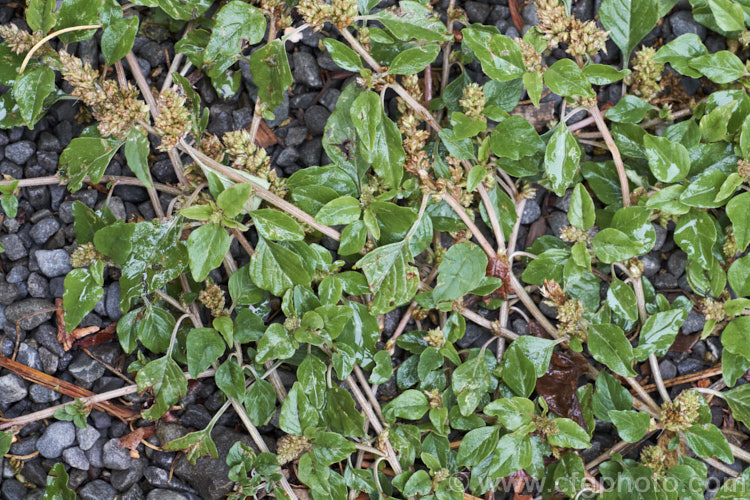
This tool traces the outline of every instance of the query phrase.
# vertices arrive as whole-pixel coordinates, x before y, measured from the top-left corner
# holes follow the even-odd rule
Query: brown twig
[[[623,162],[618,148],[611,134],[597,105],[596,104],[587,109],[593,117],[598,128],[607,146],[611,153],[617,172],[623,199],[622,202],[624,207],[630,206],[630,197],[629,184]]]

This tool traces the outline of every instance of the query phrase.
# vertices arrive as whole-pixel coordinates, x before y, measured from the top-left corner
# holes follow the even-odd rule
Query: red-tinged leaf
[[[499,278],[502,282],[501,286],[490,295],[506,300],[508,294],[514,293],[510,283],[508,262],[506,257],[501,258],[491,258],[488,262],[486,269],[486,275],[489,276]]]
[[[682,352],[686,353],[690,351],[695,344],[700,340],[701,332],[696,332],[695,334],[689,335],[677,335],[675,341],[672,345],[669,350],[676,352]]]
[[[155,426],[151,425],[152,426],[142,427],[138,428],[126,435],[120,438],[119,442],[119,446],[130,450],[136,450],[136,449],[142,440],[147,439],[153,436],[155,431]]]
[[[578,377],[586,372],[587,363],[581,354],[570,352],[556,352],[552,354],[549,367],[545,375],[537,380],[536,392],[545,399],[551,411],[560,416],[573,420],[583,428],[587,428],[580,403],[576,394],[578,383]]]

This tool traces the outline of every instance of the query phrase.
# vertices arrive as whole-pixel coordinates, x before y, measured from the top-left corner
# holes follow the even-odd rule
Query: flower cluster
[[[609,32],[600,30],[594,21],[587,21],[583,22],[567,14],[565,6],[558,0],[537,0],[537,16],[540,21],[536,28],[548,42],[549,47],[554,47],[561,43],[568,45],[567,51],[571,56],[578,57],[586,55],[591,56],[604,49]]]
[[[583,317],[584,309],[583,303],[579,300],[575,299],[568,299],[560,284],[553,280],[545,280],[541,289],[541,293],[547,300],[548,305],[557,308],[558,331],[562,334],[570,338],[574,338],[583,342],[587,339],[586,321]]]
[[[159,96],[158,100],[159,114],[154,119],[154,123],[157,129],[161,134],[161,143],[159,146],[160,151],[170,151],[175,148],[181,139],[186,135],[190,128],[191,124],[189,111],[185,108],[185,98],[172,89],[165,89]]]
[[[750,183],[750,160],[742,159],[737,161],[738,170],[738,174],[742,177],[744,181]]]
[[[664,429],[670,431],[677,432],[682,431],[690,427],[698,420],[701,403],[702,398],[698,392],[693,390],[684,391],[671,402],[668,401],[663,403],[661,413],[662,417],[661,421]]]
[[[102,254],[96,250],[92,242],[81,244],[71,255],[71,263],[72,267],[77,268],[87,267],[96,261],[102,258]]]
[[[486,118],[483,114],[484,108],[486,103],[486,99],[482,87],[473,82],[463,88],[463,98],[459,100],[459,103],[468,117],[474,120],[486,121]]]
[[[664,471],[666,458],[664,450],[659,446],[651,445],[653,446],[647,446],[642,449],[640,459],[642,465],[650,468],[655,475],[659,475]]]
[[[245,130],[236,130],[225,133],[222,139],[225,148],[225,152],[230,158],[232,167],[262,178],[268,181],[271,185],[276,194],[283,195],[284,191],[284,179],[280,179],[270,165],[270,159],[264,149],[253,144],[249,132]]]
[[[724,255],[728,260],[732,261],[734,260],[734,256],[738,254],[740,250],[736,240],[734,230],[732,226],[728,226],[725,231],[725,237],[724,242],[722,246],[722,251]]]
[[[214,317],[218,317],[225,314],[224,308],[225,304],[224,293],[218,285],[206,281],[206,288],[199,293],[198,300],[209,309]]]
[[[277,442],[277,457],[279,465],[283,465],[296,459],[304,453],[312,448],[312,444],[309,438],[305,436],[285,435]]]
[[[542,72],[544,68],[542,62],[542,56],[533,46],[520,38],[513,39],[518,45],[521,51],[524,67],[531,72]]]
[[[589,242],[590,238],[589,234],[581,229],[571,225],[563,227],[560,234],[560,238],[564,241],[570,243],[582,242],[587,243]]]
[[[138,90],[132,85],[128,83],[121,87],[111,80],[99,81],[99,72],[93,69],[88,62],[84,63],[76,57],[69,54],[63,50],[59,52],[62,76],[69,82],[73,88],[72,94],[80,99],[91,108],[93,117],[99,121],[98,129],[103,136],[113,136],[119,139],[124,139],[132,128],[140,122],[148,119],[148,108],[146,104],[138,99]]]
[[[706,297],[701,300],[700,305],[701,312],[702,312],[707,320],[715,320],[718,322],[726,319],[726,312],[723,303],[712,298]]]
[[[429,346],[440,349],[445,343],[445,338],[442,330],[438,328],[435,328],[428,331],[427,335],[424,336],[423,339]]]
[[[20,29],[14,24],[0,26],[0,36],[4,39],[8,46],[14,53],[19,54],[27,52],[45,37],[43,33],[30,33]]]
[[[339,29],[344,29],[353,23],[358,11],[356,0],[332,0],[330,4],[320,0],[301,0],[297,6],[297,10],[314,30],[319,31],[322,29],[325,22],[330,21]]]
[[[634,94],[642,97],[649,101],[655,99],[662,90],[659,82],[661,79],[664,68],[664,64],[655,61],[656,50],[651,47],[644,47],[635,53],[632,63],[633,72],[625,77],[625,83],[629,85],[631,90]]]

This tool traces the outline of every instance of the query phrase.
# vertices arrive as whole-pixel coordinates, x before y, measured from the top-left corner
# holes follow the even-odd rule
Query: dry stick
[[[461,204],[450,194],[446,193],[443,198],[454,211],[459,216],[491,260],[497,258],[497,254],[484,236],[468,215]]]
[[[631,446],[636,446],[650,437],[656,430],[648,432],[638,443],[630,443],[623,441],[621,441],[585,465],[585,469],[589,471],[595,468],[600,464],[612,457],[615,454]]]
[[[66,403],[47,408],[30,414],[24,415],[7,420],[0,423],[0,431],[12,428],[18,426],[22,427],[30,423],[50,417],[59,409],[64,408],[72,403]],[[77,398],[86,405],[91,405],[138,392],[136,383],[125,387],[92,396]],[[209,377],[215,375],[215,370],[210,369],[199,374],[195,379]],[[183,374],[189,379],[194,379],[187,373]]]
[[[642,387],[633,377],[625,377],[625,379],[632,388],[634,389],[644,402],[646,402],[651,409],[655,411],[657,415],[660,414],[661,410],[660,407]]]
[[[712,368],[695,373],[681,376],[664,381],[665,387],[670,387],[711,377],[722,374],[722,366],[717,366],[719,367]],[[650,384],[642,387],[646,392],[652,392],[657,389],[656,384]]]
[[[232,169],[216,161],[190,146],[184,140],[180,142],[180,147],[197,162],[216,172],[220,173],[235,182],[252,184],[253,190],[253,194],[279,208],[294,217],[335,240],[340,241],[341,236],[339,232],[328,226],[319,223],[311,216],[297,207],[271,192],[247,179]]]
[[[371,389],[369,382],[366,378],[361,368],[356,363],[354,366],[354,372],[372,407],[380,419],[384,421],[381,408],[379,403],[374,393]]]
[[[33,55],[42,45],[61,34],[74,31],[78,31],[92,29],[97,29],[102,27],[102,25],[97,24],[95,25],[73,26],[56,31],[48,35],[35,44],[27,54],[23,61],[19,70],[19,74],[23,73]]]
[[[52,185],[64,185],[59,176],[46,176],[42,177],[23,179],[18,179],[18,188],[35,186]],[[140,187],[146,187],[140,180],[135,177],[103,175],[100,182],[115,182],[119,184],[139,186]],[[179,195],[183,193],[180,189],[160,183],[153,183],[154,188],[160,191],[174,195]],[[82,182],[93,185],[98,184],[94,182],[87,176]],[[0,185],[7,185],[14,181],[6,181],[2,180]]]
[[[730,468],[721,462],[715,459],[711,458],[703,458],[703,461],[710,465],[716,469],[734,478],[738,477],[738,472]]]
[[[607,146],[611,153],[617,171],[623,198],[623,206],[626,207],[630,206],[630,194],[628,181],[623,162],[618,148],[611,134],[608,129],[600,110],[596,104],[589,108],[589,113],[593,116],[597,126],[603,137]]]

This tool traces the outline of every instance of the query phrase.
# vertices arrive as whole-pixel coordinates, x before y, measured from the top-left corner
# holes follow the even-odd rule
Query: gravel
[[[680,10],[669,16],[669,24],[675,37],[690,33],[695,34],[701,38],[701,40],[705,40],[707,35],[707,29],[702,25],[695,21],[690,11]]]
[[[44,432],[37,442],[37,448],[43,457],[52,459],[60,457],[64,449],[72,445],[75,440],[75,427],[72,422],[62,421],[51,423]]]
[[[22,379],[12,372],[8,374],[0,377],[0,405],[8,405],[24,399],[28,393],[26,386]]]
[[[72,269],[70,257],[66,251],[62,249],[57,249],[53,250],[37,250],[35,253],[36,260],[42,273],[48,278],[52,278],[65,275]]]
[[[97,479],[85,485],[78,493],[78,500],[114,500],[118,492],[107,482],[101,479]]]
[[[48,241],[61,227],[60,222],[54,217],[48,217],[43,219],[34,225],[30,231],[30,235],[33,241],[39,245],[42,245]]]
[[[20,320],[20,327],[24,330],[32,330],[52,318],[54,305],[49,301],[37,298],[29,298],[14,303],[5,308],[5,317],[9,323],[14,326]]]
[[[678,277],[682,275],[685,271],[686,266],[687,262],[687,256],[682,250],[678,250],[671,254],[667,262],[667,268],[669,272],[673,275]]]
[[[691,310],[681,328],[682,333],[687,335],[701,331],[702,331],[706,321],[704,315],[693,310]]]
[[[88,451],[94,445],[101,435],[101,433],[94,427],[88,424],[85,428],[81,429],[76,429],[76,438],[79,448],[84,451]]]
[[[72,467],[76,469],[83,470],[89,470],[90,464],[84,452],[81,448],[77,447],[72,447],[63,451],[62,455],[65,463]]]
[[[108,441],[104,444],[102,454],[104,467],[113,470],[124,470],[132,466],[133,459],[130,457],[129,450],[119,446],[119,439],[113,438]]]
[[[315,57],[310,53],[298,51],[293,54],[292,61],[294,69],[293,74],[295,82],[302,83],[310,88],[317,89],[322,88],[322,80],[320,74],[320,69]]]
[[[5,249],[4,256],[11,261],[16,261],[27,256],[27,250],[21,238],[16,234],[10,234],[0,237],[0,244],[2,244]]]
[[[319,136],[323,134],[327,120],[331,113],[324,107],[320,105],[314,105],[305,111],[304,116],[304,120],[309,134],[313,136]]]
[[[526,201],[521,217],[521,224],[529,224],[535,222],[541,215],[541,209],[538,203],[533,199],[531,199]]]
[[[5,147],[5,158],[18,165],[23,165],[33,156],[36,151],[36,145],[33,141],[24,140],[9,145]]]

